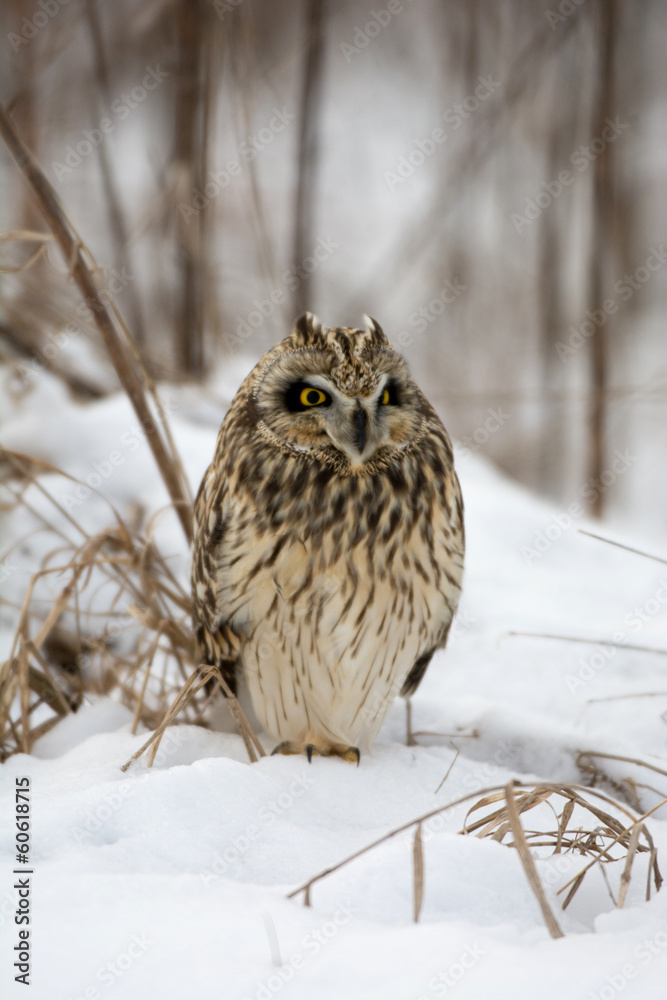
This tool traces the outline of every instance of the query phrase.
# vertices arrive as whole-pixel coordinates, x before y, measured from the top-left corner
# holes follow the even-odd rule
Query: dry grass
[[[44,487],[38,474],[59,472],[42,462],[3,449],[0,458],[14,472],[8,486],[16,504],[28,511],[39,528],[53,534],[54,548],[30,580],[20,612],[10,656],[0,669],[0,748],[3,759],[17,751],[29,753],[35,741],[67,713],[78,709],[85,694],[115,694],[133,712],[135,730],[140,723],[152,729],[161,722],[181,683],[187,679],[194,667],[194,652],[190,619],[190,598],[151,538],[151,525],[144,531],[128,523],[111,507],[112,525],[91,536]],[[192,697],[184,707],[183,721],[200,722],[204,709],[203,698]],[[39,511],[30,500],[27,487],[32,487],[52,506],[52,518]],[[101,629],[96,626],[96,614],[90,602],[106,587]],[[43,599],[47,601],[46,614],[39,611]],[[53,597],[53,582],[57,581],[57,593]],[[46,589],[47,597],[37,598]]]
[[[209,699],[201,683],[193,685],[196,668],[190,620],[190,594],[186,592],[153,542],[151,523],[143,533],[137,525],[129,525],[111,505],[112,526],[91,536],[42,485],[39,476],[43,472],[69,476],[41,461],[4,450],[0,457],[13,478],[8,487],[14,503],[23,505],[40,527],[54,535],[54,549],[31,579],[23,603],[10,655],[0,669],[0,749],[3,759],[17,751],[29,753],[34,743],[70,711],[77,711],[85,693],[114,693],[134,712],[134,729],[141,723],[154,730],[172,721],[177,711],[168,711],[175,698],[182,720],[201,723]],[[6,109],[0,106],[0,133],[27,182],[50,233],[19,231],[6,235],[6,241],[37,243],[37,248],[18,270],[31,267],[52,241],[59,247],[71,278],[88,305],[117,376],[139,420],[188,542],[192,534],[192,500],[183,467],[155,386],[145,370],[120,311],[108,295],[101,296],[98,266],[65,212],[49,180],[34,159]],[[91,592],[104,584],[112,589],[103,609],[104,625],[100,631],[91,630]],[[129,653],[121,653],[111,626],[120,607],[130,623],[123,630],[132,634]],[[56,579],[61,587],[44,615],[36,614],[35,595],[41,586]],[[30,486],[51,504],[54,516],[46,518],[25,499]]]
[[[568,890],[562,904],[563,910],[569,905],[591,869],[598,866],[606,877],[606,867],[624,861],[618,898],[613,901],[619,908],[624,905],[631,879],[633,865],[637,854],[648,854],[646,898],[650,898],[652,884],[657,892],[662,884],[655,845],[644,821],[667,801],[663,799],[649,811],[639,815],[604,794],[577,785],[554,783],[529,784],[513,780],[505,786],[496,786],[464,796],[412,819],[312,877],[289,893],[288,899],[303,894],[305,905],[310,905],[314,885],[362,855],[415,827],[412,856],[414,899],[413,917],[416,923],[422,909],[425,885],[425,869],[422,828],[432,818],[474,800],[466,815],[459,835],[489,838],[516,849],[528,881],[540,907],[548,929],[553,938],[562,937],[563,933],[548,901],[535,864],[534,856],[569,855],[586,861],[571,879],[557,891],[559,895]],[[550,811],[541,810],[541,820],[534,829],[525,826],[520,817],[546,804]],[[553,816],[553,823],[543,822],[546,815]]]
[[[8,489],[39,526],[53,535],[54,548],[29,582],[20,612],[10,655],[0,669],[0,756],[3,760],[15,752],[30,753],[34,743],[68,713],[77,711],[86,695],[112,695],[133,712],[133,732],[141,724],[153,731],[150,738],[125,766],[148,750],[148,765],[152,765],[166,728],[176,722],[204,725],[207,708],[221,687],[252,763],[265,753],[238,702],[217,670],[198,662],[192,633],[190,597],[151,538],[151,523],[145,531],[127,523],[110,504],[112,525],[91,536],[63,507],[40,481],[39,473],[54,473],[79,482],[42,461],[4,449],[0,451],[0,461],[13,472]],[[31,486],[53,507],[52,519],[39,512],[28,495]],[[91,603],[106,588],[102,610],[97,613]],[[40,612],[43,585],[47,583],[46,612]],[[94,627],[98,615],[102,616],[102,628]],[[49,584],[57,579],[57,593]]]

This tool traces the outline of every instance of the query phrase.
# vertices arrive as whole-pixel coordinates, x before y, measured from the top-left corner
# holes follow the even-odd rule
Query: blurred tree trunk
[[[203,0],[178,0],[175,14],[177,21],[178,51],[177,87],[175,117],[175,154],[176,201],[190,203],[194,190],[201,190],[205,182],[206,144],[204,95],[209,90],[204,84],[207,48],[204,44],[204,27],[207,10]],[[204,297],[203,278],[204,248],[203,244],[205,207],[193,217],[184,218],[180,212],[174,213],[177,221],[176,249],[180,284],[176,312],[176,348],[177,364],[183,373],[198,375],[203,372],[204,355],[203,340]]]
[[[129,274],[134,276],[126,220],[107,143],[103,142],[99,145],[97,152],[109,221],[110,233],[114,249],[115,263],[119,266],[125,266]],[[109,68],[104,41],[103,32],[96,0],[87,0],[85,10],[86,21],[92,45],[93,61],[93,71],[96,93],[91,91],[93,113],[98,119],[108,114],[114,97],[111,86]],[[145,346],[145,331],[137,283],[133,281],[126,286],[125,295],[131,317],[131,331],[137,344]]]
[[[55,313],[49,293],[54,284],[52,270],[40,259],[34,266],[22,273],[18,294],[3,297],[3,334],[18,352],[28,357],[39,352],[43,342],[45,330],[54,325]],[[11,58],[12,71],[11,75],[18,85],[9,105],[12,114],[19,123],[27,145],[38,160],[41,152],[40,133],[42,125],[40,121],[37,82],[39,67],[39,53],[35,44],[20,45]],[[43,219],[26,184],[20,174],[8,170],[4,179],[6,200],[13,205],[15,218],[20,228],[40,232],[44,229]],[[22,23],[22,19],[32,15],[33,7],[30,0],[8,0],[7,24],[14,32]]]
[[[293,245],[293,263],[304,275],[294,293],[293,312],[294,317],[313,307],[313,275],[302,270],[304,259],[309,255],[315,240],[314,228],[319,154],[319,131],[321,116],[321,108],[326,0],[306,0],[306,39],[302,87],[300,103],[296,200]]]
[[[541,408],[541,440],[537,455],[539,489],[551,495],[558,494],[558,483],[563,470],[564,446],[562,412],[559,393],[563,386],[562,365],[555,348],[563,329],[561,266],[561,233],[562,217],[559,204],[552,204],[539,220],[539,264],[538,287],[542,356],[542,384],[544,392]],[[554,122],[547,139],[545,176],[551,179],[557,176],[562,160],[563,146],[559,132]]]
[[[614,143],[609,143],[604,151],[596,156],[593,166],[592,232],[589,277],[589,307],[591,311],[601,310],[616,239],[616,204],[614,188]],[[608,385],[609,353],[609,329],[612,317],[607,317],[605,322],[596,327],[590,340],[591,376],[591,403],[589,421],[589,475],[598,485],[605,466],[606,444],[606,401]],[[608,118],[613,118],[615,94],[614,79],[614,61],[616,41],[616,0],[598,0],[595,11],[598,39],[598,68],[597,93],[593,113],[593,134],[596,138],[601,136]],[[605,493],[599,488],[594,490],[590,508],[592,514],[599,517],[603,514]]]

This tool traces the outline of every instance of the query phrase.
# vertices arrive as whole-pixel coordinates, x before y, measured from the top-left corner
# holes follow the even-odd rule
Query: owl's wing
[[[443,520],[440,527],[442,539],[446,541],[445,550],[440,549],[441,567],[448,585],[446,591],[446,613],[441,623],[440,633],[436,642],[417,657],[404,682],[400,692],[401,696],[409,699],[417,689],[436,650],[445,647],[459,600],[465,543],[463,504],[458,478],[452,468],[448,492],[448,499],[440,511]],[[445,551],[451,555],[443,558]]]
[[[417,689],[424,675],[432,657],[438,647],[434,647],[418,657],[408,674],[400,690],[400,695],[405,698],[410,698]]]
[[[193,615],[197,645],[201,662],[217,667],[232,692],[236,693],[236,666],[240,649],[241,639],[233,630],[226,619],[225,609],[220,606],[219,598],[218,571],[224,551],[227,532],[228,516],[225,511],[229,501],[225,482],[220,482],[216,469],[212,465],[204,477],[197,495],[194,510],[194,534],[192,572]]]

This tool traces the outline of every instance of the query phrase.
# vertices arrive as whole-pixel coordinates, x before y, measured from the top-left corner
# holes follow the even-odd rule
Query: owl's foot
[[[271,754],[272,756],[277,754],[286,755],[296,755],[303,754],[305,751],[303,745],[290,742],[291,741],[283,741],[274,748]]]
[[[333,754],[348,762],[355,763],[358,767],[360,763],[360,752],[359,748],[350,746],[339,750],[332,750]]]
[[[295,743],[290,741],[283,741],[275,747],[271,754],[296,755],[305,754],[310,764],[314,755],[323,756],[336,756],[348,762],[356,763],[359,767],[360,759],[360,750],[356,747],[334,747],[330,746],[324,747],[319,747],[312,743],[306,744]]]

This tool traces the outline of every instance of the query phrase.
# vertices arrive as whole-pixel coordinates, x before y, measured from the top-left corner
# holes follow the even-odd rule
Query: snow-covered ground
[[[314,886],[310,908],[286,895],[303,881],[410,819],[473,791],[516,779],[582,782],[576,756],[582,749],[638,758],[667,771],[667,685],[664,656],[627,649],[633,644],[667,649],[667,567],[579,534],[589,525],[579,513],[557,510],[513,484],[476,456],[458,452],[468,535],[467,572],[458,622],[446,651],[435,658],[412,705],[419,746],[405,746],[405,708],[395,703],[375,747],[358,769],[339,760],[268,757],[250,766],[240,737],[186,726],[170,729],[151,771],[141,759],[124,774],[119,768],[147,737],[130,733],[130,711],[104,698],[68,717],[38,743],[32,756],[17,755],[4,764],[0,910],[2,996],[50,1000],[272,1000],[417,1000],[448,996],[461,1000],[663,1000],[667,993],[667,890],[646,901],[646,854],[637,858],[626,905],[618,910],[599,871],[592,870],[565,913],[556,892],[584,863],[568,855],[536,862],[565,938],[551,940],[516,851],[490,839],[458,836],[467,806],[451,810],[424,827],[424,902],[419,924],[412,923],[412,833],[399,835]],[[124,396],[79,408],[49,376],[38,377],[39,392],[2,406],[3,444],[44,459],[85,480],[98,469],[100,492],[124,511],[139,502],[149,515],[167,502],[149,453]],[[206,395],[185,386],[167,391],[174,434],[195,490],[210,456],[230,386],[245,374],[242,362]],[[31,782],[31,987],[14,984],[16,924],[14,785],[24,775]],[[20,603],[28,577],[54,540],[34,533],[7,559],[2,593]],[[597,761],[616,782],[634,778],[642,809],[648,810],[667,794],[667,776],[617,761]],[[158,542],[178,573],[187,576],[187,555],[175,520],[166,514],[158,523]],[[110,512],[93,492],[70,509],[79,524],[101,528]],[[603,639],[603,647],[507,635],[511,630]],[[667,859],[667,806],[646,821],[659,849]],[[619,540],[651,551],[651,541],[633,524]],[[5,536],[27,530],[23,514],[5,515]],[[72,483],[47,475],[42,481],[60,496],[73,494]],[[608,865],[609,889],[617,895],[623,865]],[[14,612],[6,609],[0,636],[6,653]],[[545,805],[530,820],[554,826]],[[122,457],[104,477],[111,452]]]

